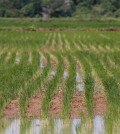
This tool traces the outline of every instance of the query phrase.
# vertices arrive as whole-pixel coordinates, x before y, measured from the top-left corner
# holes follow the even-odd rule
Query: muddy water
[[[34,120],[31,120],[29,127],[26,128],[25,133],[26,134],[80,134],[81,132],[81,127],[84,127],[83,129],[86,130],[88,129],[86,128],[85,127],[88,126],[89,125],[89,121],[85,126],[81,124],[83,123],[81,119],[72,119],[66,120],[60,119],[44,120],[36,119],[32,119]],[[3,134],[23,134],[23,133],[20,128],[22,128],[21,126],[22,124],[20,119],[8,119],[8,121],[11,120],[11,123],[7,126],[6,127],[4,131],[3,129]],[[104,117],[102,116],[95,116],[93,120],[93,123],[92,134],[105,134],[105,130]],[[6,118],[5,120],[7,121]],[[2,134],[1,132],[0,134]]]

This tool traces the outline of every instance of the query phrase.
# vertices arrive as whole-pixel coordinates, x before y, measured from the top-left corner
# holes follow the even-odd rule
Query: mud
[[[43,95],[44,97],[44,92],[40,91],[37,95],[33,96],[28,105],[28,108],[26,112],[26,116],[29,117],[39,117],[41,112],[42,103]]]
[[[4,117],[9,117],[10,118],[15,117],[19,117],[19,100],[15,99],[17,100],[12,100],[5,108],[3,112]]]
[[[94,115],[104,115],[107,111],[107,100],[104,94],[105,93],[103,93],[99,91],[95,93],[94,96]]]
[[[63,92],[62,91],[58,91],[54,96],[52,99],[49,112],[49,117],[53,118],[57,118],[58,117],[59,118],[62,113],[63,107]]]
[[[85,99],[84,93],[79,91],[75,91],[72,99],[71,104],[70,118],[74,119],[78,119],[82,116],[87,114],[86,104]],[[58,91],[53,97],[50,104],[49,115],[47,115],[51,118],[58,118],[62,117],[63,103],[63,98],[64,94],[62,89]],[[28,105],[27,111],[26,112],[26,116],[29,117],[40,117],[42,108],[42,101],[44,96],[44,92],[40,91],[36,96],[33,96]],[[97,91],[94,95],[93,101],[94,105],[93,109],[94,113],[94,115],[103,115],[107,113],[107,100],[104,93]],[[20,116],[19,111],[19,100],[12,100],[5,108],[3,113],[4,117],[12,118],[13,117],[18,117]]]
[[[70,117],[72,118],[79,119],[81,115],[85,114],[87,110],[86,109],[85,97],[83,93],[84,92],[75,91],[75,92],[72,99],[71,106],[71,110]]]

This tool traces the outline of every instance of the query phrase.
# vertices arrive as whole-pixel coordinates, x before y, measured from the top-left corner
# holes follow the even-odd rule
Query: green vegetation
[[[87,28],[119,28],[120,26],[120,19],[115,19],[111,18],[107,19],[94,19],[96,20],[92,19],[78,19],[64,18],[56,19],[56,18],[44,20],[42,19],[37,19],[33,18],[35,19],[28,18],[24,19],[6,18],[0,18],[0,30],[14,30],[12,31],[19,30],[27,30],[25,31],[30,30],[32,31],[37,30],[39,31],[40,29],[38,28],[66,28],[64,29],[69,28],[69,29],[73,28],[77,28],[75,30],[79,29],[78,28],[82,29],[86,29],[90,30]],[[32,33],[27,33],[30,34]],[[35,34],[37,34],[36,32]],[[23,34],[24,36],[24,33]],[[38,39],[38,36],[37,37]]]
[[[59,84],[64,83],[63,99],[62,118],[69,118],[71,110],[72,101],[74,93],[76,90],[76,70],[77,72],[76,63],[77,59],[80,63],[84,72],[84,76],[83,80],[85,87],[85,100],[87,111],[86,115],[83,119],[82,116],[83,125],[89,126],[84,123],[88,121],[92,122],[91,120],[96,114],[94,110],[95,105],[94,102],[95,102],[94,95],[96,91],[96,85],[99,90],[103,92],[106,98],[107,108],[107,112],[98,114],[99,115],[103,115],[105,120],[106,133],[110,134],[114,134],[116,132],[116,128],[120,121],[120,63],[120,41],[119,39],[120,35],[120,31],[105,31],[106,28],[110,29],[111,27],[119,29],[120,25],[119,20],[94,20],[88,21],[88,20],[68,19],[51,19],[47,20],[37,19],[23,19],[22,21],[19,19],[0,19],[0,87],[0,117],[4,117],[4,110],[9,104],[12,100],[18,100],[20,113],[19,116],[23,118],[21,126],[21,133],[25,133],[26,129],[30,128],[31,119],[25,122],[23,121],[26,116],[28,105],[31,99],[37,94],[42,91],[44,91],[42,104],[41,108],[42,114],[38,117],[49,117],[49,112],[52,100],[57,90]],[[53,58],[55,58],[57,63],[55,70],[55,76],[51,79],[52,63]],[[68,72],[68,76],[65,80],[63,76],[65,69],[64,62],[65,58],[69,64]],[[41,58],[42,56],[46,59],[46,63],[42,71],[40,67]],[[5,128],[10,122],[7,123],[3,120],[0,121],[3,122],[3,128]],[[58,29],[56,30],[55,28],[66,28],[62,30]],[[99,28],[105,30],[103,31],[98,31]],[[51,32],[50,29],[43,29],[46,28],[53,28]],[[41,31],[37,30],[39,28],[43,28]],[[102,82],[103,89],[100,87]],[[29,28],[28,32],[25,28]],[[1,126],[0,131],[3,132]],[[99,96],[100,99],[104,96]],[[79,71],[83,74],[82,70]],[[94,71],[95,75],[92,75]],[[96,83],[97,79],[99,83]],[[96,75],[98,77],[93,77]],[[65,29],[70,28],[67,30]]]

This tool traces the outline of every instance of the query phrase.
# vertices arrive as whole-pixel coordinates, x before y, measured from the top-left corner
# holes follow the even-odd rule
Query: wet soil
[[[49,117],[53,118],[57,118],[58,117],[59,118],[62,113],[63,107],[63,92],[62,91],[58,91],[54,96],[51,101],[51,103],[49,111]]]
[[[73,118],[80,118],[81,115],[85,114],[87,110],[86,109],[85,97],[83,93],[83,92],[76,91],[73,96],[71,104],[71,110],[70,117]]]
[[[41,90],[38,94],[37,92],[37,95],[33,96],[28,105],[28,108],[26,112],[26,116],[29,117],[39,117],[41,112],[42,102],[44,94]]]
[[[5,108],[3,112],[3,115],[6,117],[11,117],[9,118],[15,117],[19,117],[19,99],[15,99],[17,100],[12,100]]]
[[[84,93],[79,91],[75,91],[73,95],[72,102],[71,100],[71,105],[70,118],[79,118],[84,115],[87,114],[86,104],[85,99]],[[30,101],[28,105],[27,111],[26,112],[26,116],[29,117],[40,117],[41,112],[42,108],[42,101],[44,96],[44,92],[41,91],[36,94],[38,95],[33,96]],[[53,97],[50,103],[49,116],[51,118],[60,118],[62,114],[63,108],[63,97],[64,95],[62,90],[59,90]],[[104,93],[103,93],[99,91],[95,93],[93,99],[94,105],[93,112],[94,110],[94,115],[102,115],[106,114],[107,110],[107,100]],[[18,117],[20,116],[19,109],[19,99],[15,99],[17,100],[12,100],[5,108],[3,114],[6,117],[12,118],[13,117]]]
[[[107,111],[107,100],[104,93],[100,92],[96,92],[94,95],[94,115],[104,115]]]

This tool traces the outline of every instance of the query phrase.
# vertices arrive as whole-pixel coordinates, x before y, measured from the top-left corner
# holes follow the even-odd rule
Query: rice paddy
[[[109,31],[89,30],[85,31],[73,30],[62,30],[31,31],[15,30],[17,31],[7,30],[1,30],[0,33],[0,119],[0,134],[42,134],[52,133],[59,134],[74,134],[78,133],[89,134],[120,134],[120,31]]]

